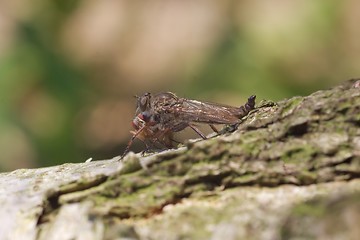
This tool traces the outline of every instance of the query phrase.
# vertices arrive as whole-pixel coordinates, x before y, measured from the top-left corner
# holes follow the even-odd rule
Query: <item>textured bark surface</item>
[[[79,164],[70,164],[40,169],[23,169],[8,173],[0,174],[0,222],[0,239],[206,239],[307,239],[311,238],[336,239],[356,239],[360,234],[358,226],[360,219],[360,83],[352,80],[332,89],[317,92],[305,97],[296,97],[276,103],[263,102],[243,120],[237,131],[203,141],[188,143],[183,147],[144,157],[130,153],[122,162],[118,158]]]

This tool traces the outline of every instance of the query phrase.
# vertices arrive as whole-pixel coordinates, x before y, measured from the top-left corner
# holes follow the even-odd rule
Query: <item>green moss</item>
[[[256,107],[256,108],[260,108],[269,107],[277,106],[277,103],[273,101],[269,100],[264,100],[266,99],[260,101],[260,102]]]
[[[229,143],[229,150],[228,150],[231,154],[229,155],[242,155],[246,158],[256,158],[263,149],[265,144],[268,142],[266,139],[268,136],[268,131],[265,129],[261,129],[257,130],[244,133],[238,143],[231,145]]]
[[[296,176],[299,180],[302,185],[307,185],[311,184],[316,183],[317,179],[317,175],[316,173],[304,170],[303,170],[296,174]]]
[[[250,174],[245,174],[238,177],[236,177],[231,180],[231,184],[234,185],[238,186],[245,185],[249,185],[257,183],[259,183],[259,181],[260,175],[256,174],[254,174],[248,173]]]
[[[326,209],[325,205],[321,204],[317,204],[306,202],[308,203],[303,203],[298,205],[295,207],[294,207],[293,211],[292,211],[295,216],[300,217],[307,217],[311,216],[312,217],[321,217],[326,213]]]
[[[313,157],[315,153],[316,155],[316,149],[312,146],[306,144],[301,146],[293,145],[292,148],[288,148],[281,157],[280,159],[284,162],[287,163],[302,163],[309,162]]]
[[[123,162],[123,165],[120,171],[120,174],[125,174],[134,172],[140,170],[142,168],[140,162],[139,158],[135,156],[132,156],[132,157]]]
[[[183,188],[181,182],[174,179],[170,182],[158,182],[151,185],[146,188],[138,190],[132,194],[119,195],[119,197],[105,201],[106,197],[99,196],[95,196],[91,198],[99,208],[109,208],[109,214],[114,214],[122,218],[127,217],[143,217],[154,211],[161,211],[162,207],[167,204],[172,202],[176,202],[183,192]],[[106,204],[104,207],[104,203]]]
[[[261,141],[252,141],[254,142],[250,142],[244,143],[240,146],[241,150],[242,153],[247,157],[252,157],[256,158],[260,153],[263,150],[265,142]]]
[[[352,108],[354,103],[350,101],[344,101],[340,102],[337,106],[337,111],[340,112],[344,114],[351,108]]]
[[[286,102],[285,106],[282,107],[281,116],[284,117],[285,117],[292,113],[297,106],[304,101],[302,97],[295,97],[290,99]]]

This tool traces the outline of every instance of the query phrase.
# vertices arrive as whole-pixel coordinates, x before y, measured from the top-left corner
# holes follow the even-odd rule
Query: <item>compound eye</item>
[[[142,108],[146,107],[147,101],[148,100],[144,97],[140,98],[140,107]]]
[[[150,121],[151,116],[149,112],[145,111],[146,112],[142,112],[140,115],[142,116],[140,117],[143,121],[148,122]]]
[[[138,98],[138,104],[141,111],[145,111],[150,103],[151,94],[149,93],[145,93],[144,95]]]

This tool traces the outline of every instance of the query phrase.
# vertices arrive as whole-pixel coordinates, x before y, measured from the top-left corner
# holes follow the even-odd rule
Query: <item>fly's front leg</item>
[[[133,142],[137,137],[144,129],[146,125],[142,126],[136,133],[134,133],[132,137],[129,141],[125,150],[123,151],[125,152],[121,155],[120,159],[123,159],[127,153],[128,153]]]

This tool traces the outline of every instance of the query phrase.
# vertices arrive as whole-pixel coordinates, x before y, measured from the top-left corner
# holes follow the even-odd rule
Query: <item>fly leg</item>
[[[159,133],[156,138],[157,138],[158,142],[166,148],[169,149],[174,148],[173,142],[174,143],[179,144],[183,144],[183,143],[178,141],[173,138],[173,133],[171,129],[168,129],[164,131]]]
[[[171,141],[177,144],[183,144],[183,143],[171,138],[170,139]]]
[[[145,124],[144,126],[142,126],[135,134],[134,133],[132,137],[129,141],[125,150],[123,154],[122,154],[120,159],[123,159],[126,154],[128,153],[133,142],[137,137],[143,130],[146,126]]]
[[[141,152],[141,156],[145,156],[146,153],[151,153],[152,148],[153,149],[156,149],[156,147],[154,143],[150,141],[151,142],[143,141],[144,145],[145,145],[145,149]]]
[[[193,125],[189,124],[188,125],[189,127],[196,132],[199,136],[205,140],[206,139],[208,138],[197,128]]]
[[[218,134],[219,134],[219,132],[217,128],[212,124],[209,124],[209,126],[210,126],[212,130]]]
[[[159,143],[165,147],[166,149],[170,149],[173,148],[173,143],[172,145],[173,140],[172,138],[173,134],[172,130],[169,128],[166,129],[162,131],[159,131],[155,136],[155,137]]]

